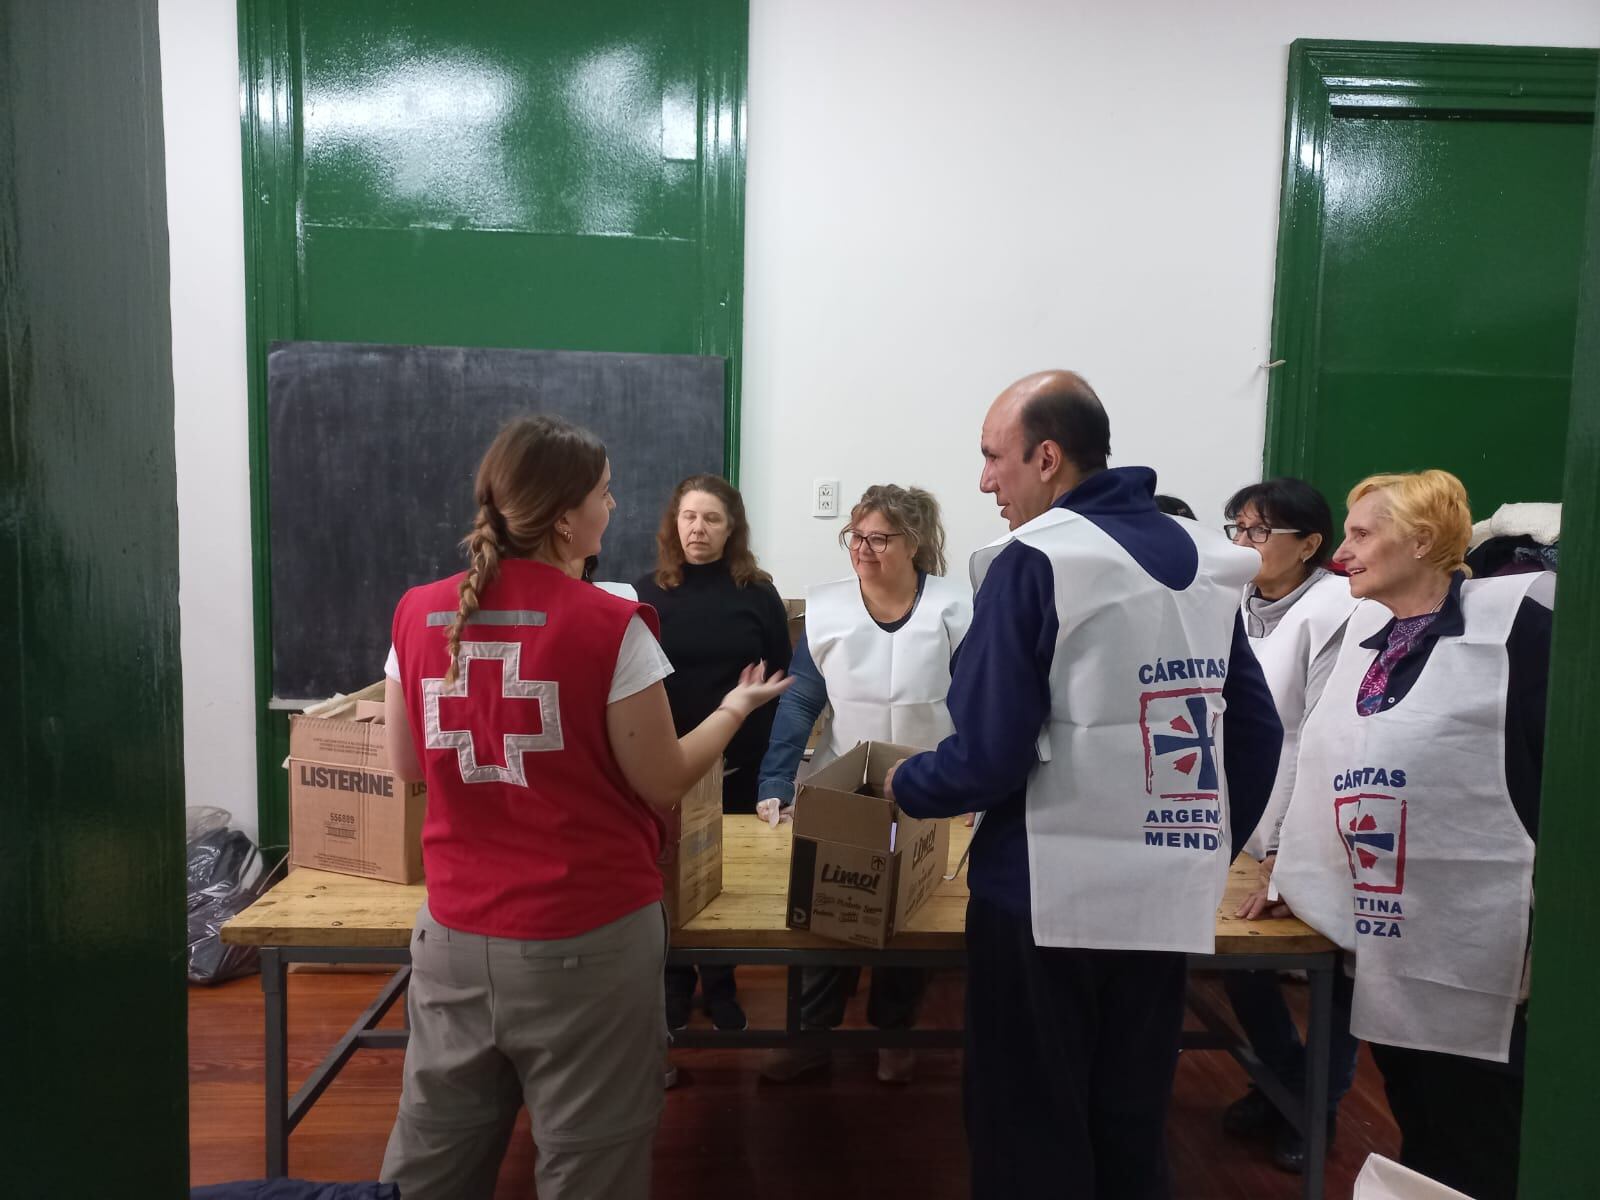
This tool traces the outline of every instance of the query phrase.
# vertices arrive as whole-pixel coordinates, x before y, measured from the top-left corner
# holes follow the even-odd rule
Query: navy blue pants
[[[1526,1042],[1526,1006],[1516,1012],[1508,1063],[1503,1064],[1453,1055],[1371,1043],[1372,1056],[1384,1080],[1386,1097],[1401,1134],[1400,1162],[1435,1180],[1482,1200],[1515,1200],[1518,1182]]]
[[[1230,971],[1223,974],[1224,986],[1240,1025],[1257,1055],[1272,1073],[1298,1097],[1304,1088],[1306,1057],[1304,1044],[1283,995],[1281,984],[1276,971]],[[1342,1097],[1350,1090],[1356,1070],[1359,1041],[1349,1034],[1353,981],[1339,965],[1334,969],[1328,1070],[1327,1111],[1335,1114]]]
[[[974,1200],[1082,1197],[1098,1200],[1164,1200],[1168,1193],[1164,1129],[1185,1010],[1186,963],[1182,954],[1041,948],[1034,944],[1030,920],[973,896],[967,914],[965,1106]]]

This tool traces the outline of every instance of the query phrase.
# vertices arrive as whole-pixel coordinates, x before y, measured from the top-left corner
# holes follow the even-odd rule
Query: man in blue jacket
[[[888,780],[893,798],[913,817],[942,817],[979,810],[969,872],[965,1103],[974,1197],[1165,1197],[1167,1188],[1163,1129],[1184,1011],[1185,954],[1214,950],[1214,917],[1234,848],[1251,833],[1270,792],[1281,741],[1281,724],[1238,617],[1241,591],[1259,568],[1258,556],[1197,525],[1163,515],[1154,504],[1155,473],[1144,467],[1107,468],[1110,424],[1096,394],[1078,374],[1056,371],[1028,376],[1000,393],[983,423],[981,491],[994,495],[1012,533],[974,556],[975,619],[954,661],[948,704],[956,732],[935,750],[901,762]]]

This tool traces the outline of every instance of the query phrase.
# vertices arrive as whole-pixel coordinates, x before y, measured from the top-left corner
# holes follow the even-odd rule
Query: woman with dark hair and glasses
[[[1263,886],[1249,897],[1236,915],[1253,919],[1285,912],[1269,896],[1278,835],[1294,787],[1299,730],[1321,694],[1336,661],[1345,625],[1356,604],[1346,579],[1322,568],[1334,546],[1331,508],[1318,490],[1300,479],[1282,477],[1240,488],[1226,503],[1224,532],[1233,542],[1259,552],[1262,567],[1244,593],[1242,620],[1271,692],[1283,727],[1283,749],[1268,806],[1244,850],[1263,863]],[[1258,1056],[1297,1094],[1303,1083],[1304,1047],[1273,972],[1228,972],[1224,981],[1236,1013]],[[1299,1173],[1304,1163],[1303,1138],[1255,1087],[1225,1110],[1224,1127],[1235,1136],[1270,1136],[1274,1163],[1286,1170]],[[1348,1034],[1349,979],[1337,973],[1335,1030],[1330,1046],[1328,1117],[1330,1131],[1335,1125],[1338,1104],[1353,1079],[1357,1044]]]
[[[950,679],[950,661],[972,618],[972,597],[966,583],[945,579],[944,535],[936,499],[923,489],[881,485],[869,488],[854,508],[840,539],[850,558],[855,575],[807,590],[804,633],[790,663],[796,687],[777,708],[770,743],[759,772],[760,813],[774,820],[794,799],[796,777],[811,729],[827,707],[833,711],[812,765],[828,762],[863,741],[874,740],[932,749],[954,730],[946,705]],[[913,1024],[926,979],[923,970],[874,968],[867,1018],[880,1029],[908,1029]],[[808,968],[803,972],[802,1026],[828,1030],[839,1025],[860,968]],[[828,1052],[805,1049],[771,1051],[762,1068],[763,1076],[781,1083],[829,1063]],[[884,1049],[879,1053],[878,1078],[887,1083],[908,1082],[915,1062],[912,1051]]]

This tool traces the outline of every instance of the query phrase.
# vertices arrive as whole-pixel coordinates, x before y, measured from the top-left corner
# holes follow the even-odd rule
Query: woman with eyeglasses
[[[971,622],[972,597],[965,583],[945,579],[944,533],[936,499],[923,489],[878,484],[865,491],[839,540],[849,553],[854,575],[807,590],[804,634],[795,648],[790,671],[795,683],[779,705],[759,775],[760,813],[771,818],[794,801],[796,777],[811,730],[827,707],[833,712],[812,763],[819,767],[863,741],[874,740],[930,749],[954,731],[946,706],[952,656]],[[874,969],[867,1017],[878,1029],[908,1029],[913,1024],[926,980],[920,969]],[[859,976],[859,968],[809,968],[803,974],[802,1027],[829,1030],[842,1022],[846,1002]],[[829,1064],[826,1050],[770,1051],[762,1067],[763,1076],[781,1083]],[[879,1053],[878,1078],[887,1084],[908,1082],[914,1068],[913,1051],[884,1049]]]
[[[1263,884],[1235,914],[1250,919],[1285,914],[1285,908],[1268,899],[1268,884],[1275,861],[1278,835],[1294,785],[1300,727],[1320,696],[1337,658],[1345,624],[1357,603],[1345,578],[1322,568],[1334,546],[1331,508],[1318,490],[1300,479],[1282,477],[1243,487],[1226,502],[1224,532],[1236,543],[1257,550],[1262,566],[1241,600],[1243,623],[1274,700],[1284,731],[1277,775],[1265,812],[1244,849],[1263,864]],[[1226,972],[1225,985],[1238,1018],[1258,1055],[1296,1095],[1303,1086],[1305,1051],[1274,972]],[[1269,1137],[1273,1161],[1282,1169],[1297,1173],[1304,1168],[1304,1138],[1254,1086],[1224,1112],[1224,1127],[1231,1135]],[[1340,972],[1336,977],[1336,1008],[1328,1077],[1328,1124],[1335,1129],[1338,1105],[1353,1079],[1358,1044],[1348,1034],[1349,980]]]

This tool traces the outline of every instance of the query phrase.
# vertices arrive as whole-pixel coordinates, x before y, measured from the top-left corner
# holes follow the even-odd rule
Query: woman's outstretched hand
[[[725,695],[720,706],[734,712],[742,719],[746,718],[757,709],[779,696],[791,686],[793,680],[780,670],[767,674],[765,661],[745,667],[741,673],[737,685]]]

